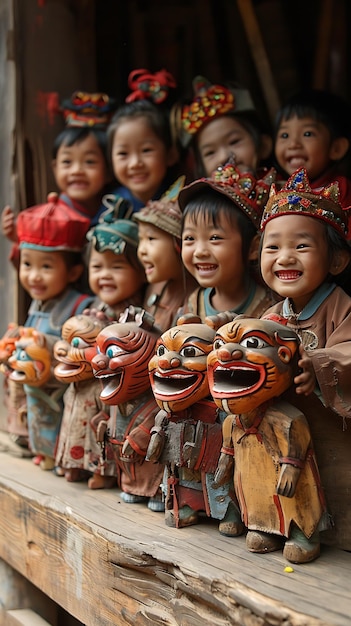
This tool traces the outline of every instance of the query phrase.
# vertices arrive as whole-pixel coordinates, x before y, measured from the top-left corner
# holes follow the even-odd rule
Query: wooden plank
[[[262,90],[265,95],[267,106],[272,123],[274,122],[277,111],[280,105],[280,100],[271,68],[258,23],[251,0],[237,0],[237,4],[241,15],[255,65],[257,70],[257,74],[260,81]]]
[[[35,613],[30,609],[18,609],[14,610],[6,611],[6,626],[50,626],[49,622],[40,617],[37,613]]]
[[[215,522],[206,518],[198,525],[190,528],[174,529],[165,526],[163,514],[153,513],[143,505],[127,505],[120,500],[118,490],[92,492],[82,483],[69,483],[49,472],[42,472],[27,459],[13,458],[0,452],[0,507],[7,515],[0,518],[0,556],[69,613],[88,626],[137,624],[144,625],[197,625],[225,626],[242,623],[248,626],[274,625],[305,626],[337,625],[348,626],[351,607],[349,584],[351,572],[351,555],[328,546],[323,547],[321,558],[313,563],[295,567],[291,575],[284,572],[286,562],[280,553],[257,555],[247,552],[244,537],[233,539],[220,536]]]

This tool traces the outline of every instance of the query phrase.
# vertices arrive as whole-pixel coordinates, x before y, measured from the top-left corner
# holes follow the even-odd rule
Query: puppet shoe
[[[161,493],[160,495],[156,494],[154,497],[150,497],[147,505],[149,509],[155,512],[164,512],[165,510],[165,504],[162,498],[162,497]]]
[[[32,459],[32,461],[34,464],[39,466],[42,460],[46,459],[45,458],[43,455],[37,454]]]
[[[227,510],[225,517],[220,521],[219,526],[219,533],[225,536],[232,537],[239,536],[243,534],[245,527],[241,519],[239,511],[234,504],[230,503]]]
[[[132,494],[122,491],[121,490],[120,498],[126,503],[132,503],[130,504],[138,503],[142,503],[148,501],[148,497]]]
[[[165,522],[167,526],[180,528],[190,526],[198,523],[198,513],[191,508],[187,504],[178,510],[178,517],[173,510],[167,510],[165,516]]]
[[[289,561],[297,564],[309,562],[315,560],[320,554],[320,544],[318,531],[313,534],[309,539],[304,535],[300,529],[294,528],[291,533],[291,535],[284,545],[283,556]]]
[[[91,474],[86,471],[78,468],[72,468],[65,470],[65,477],[68,482],[81,482],[87,480],[90,475]]]
[[[64,477],[65,475],[65,469],[63,467],[59,466],[55,466],[53,469],[53,473],[57,476],[60,477]]]
[[[99,474],[94,474],[88,481],[88,488],[93,490],[100,489],[109,489],[117,487],[117,478],[114,476],[107,476]]]
[[[55,461],[53,458],[46,456],[44,456],[41,460],[39,464],[40,468],[45,471],[52,470],[54,469],[55,465]]]
[[[248,531],[246,538],[246,546],[249,551],[259,553],[266,553],[276,551],[282,549],[282,537],[272,534],[260,531]]]

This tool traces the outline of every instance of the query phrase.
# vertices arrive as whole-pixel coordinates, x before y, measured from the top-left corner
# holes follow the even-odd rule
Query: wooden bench
[[[5,452],[0,452],[0,559],[72,616],[87,626],[135,625],[150,626],[224,626],[240,624],[247,626],[350,626],[351,616],[351,554],[323,544],[321,557],[313,563],[293,567],[291,574],[285,571],[287,563],[280,552],[264,555],[247,552],[244,538],[227,538],[220,535],[215,521],[204,518],[199,525],[183,529],[172,529],[165,526],[163,514],[150,512],[144,504],[132,505],[121,502],[118,490],[90,491],[85,483],[70,483],[50,472],[43,472],[27,458],[16,458]],[[16,610],[34,608],[20,605],[22,594],[18,594],[18,606],[13,606],[13,595],[1,583],[0,588],[1,624],[20,623],[31,625],[36,621],[10,622]],[[67,625],[66,620],[51,623]]]

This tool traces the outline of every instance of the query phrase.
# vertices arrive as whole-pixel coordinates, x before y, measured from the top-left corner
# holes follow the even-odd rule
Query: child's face
[[[62,144],[58,150],[56,159],[53,163],[54,174],[56,182],[60,190],[68,195],[71,199],[88,207],[91,205],[97,208],[95,205],[107,181],[108,177],[106,162],[103,153],[94,136],[91,134],[84,139],[69,146]]]
[[[147,280],[150,283],[154,283],[179,279],[182,275],[182,263],[180,255],[175,249],[174,240],[171,234],[167,233],[151,224],[139,222],[139,236],[138,257],[144,267]]]
[[[257,167],[258,159],[257,151],[255,143],[251,135],[240,123],[235,117],[228,115],[223,115],[206,124],[203,129],[199,132],[197,139],[197,146],[201,161],[202,161],[206,176],[210,176],[213,171],[219,166],[227,162],[231,154],[235,154],[235,161],[237,166],[243,166],[255,172]]]
[[[122,119],[115,132],[112,144],[112,163],[114,173],[120,184],[128,188],[134,197],[146,204],[149,200],[153,198],[160,186],[166,174],[168,166],[171,165],[169,152],[165,145],[152,129],[144,116]]]
[[[304,308],[320,285],[325,281],[331,265],[324,225],[319,220],[311,217],[295,214],[278,216],[267,223],[263,237],[261,259],[261,268],[263,279],[269,287],[283,298],[290,297],[294,304],[295,312],[299,312]]]
[[[202,287],[214,287],[234,294],[240,286],[242,288],[246,274],[242,256],[242,237],[240,231],[229,220],[225,215],[217,215],[217,227],[210,222],[206,216],[200,215],[195,219],[191,216],[185,217],[182,239],[182,257],[184,265]]]
[[[109,250],[102,252],[98,252],[92,248],[90,256],[88,269],[89,277],[89,285],[94,294],[98,296],[102,302],[112,307],[135,295],[139,290],[145,281],[142,269],[138,270],[133,267],[128,261],[124,255],[116,255],[113,251]]]
[[[46,301],[59,296],[64,292],[68,285],[78,279],[81,272],[81,266],[76,266],[68,268],[61,251],[46,252],[26,248],[21,250],[20,256],[19,279],[23,287],[32,299],[45,302]]]
[[[333,154],[333,144],[330,133],[325,125],[308,117],[300,118],[295,116],[287,120],[282,121],[278,130],[275,145],[275,153],[277,161],[280,167],[290,176],[300,167],[305,167],[309,178],[312,181],[320,176],[329,167]]]

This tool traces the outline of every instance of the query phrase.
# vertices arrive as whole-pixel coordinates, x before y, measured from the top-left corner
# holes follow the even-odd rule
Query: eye
[[[194,357],[203,356],[205,355],[204,351],[195,346],[187,346],[183,348],[182,348],[179,353],[181,356],[189,358],[190,357]]]
[[[259,337],[251,336],[253,337],[248,337],[243,339],[240,343],[240,345],[247,348],[256,349],[262,349],[268,347],[270,345]]]
[[[108,347],[106,351],[106,356],[110,357],[108,358],[113,358],[121,354],[123,354],[124,351],[118,346],[116,345],[112,345]]]
[[[28,360],[28,358],[25,350],[20,350],[18,356],[18,360],[20,360],[25,361],[23,360]]]
[[[158,346],[156,353],[157,356],[162,356],[166,353],[166,349],[164,345],[159,345],[161,346]]]
[[[74,348],[78,349],[78,348],[82,349],[90,346],[90,344],[86,343],[82,338],[78,337],[74,337],[71,342],[71,346]]]
[[[225,343],[224,340],[220,339],[216,339],[214,342],[213,346],[215,350],[217,350],[222,347]]]

